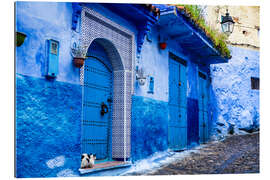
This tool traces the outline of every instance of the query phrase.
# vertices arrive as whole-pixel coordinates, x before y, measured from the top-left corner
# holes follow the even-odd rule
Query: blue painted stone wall
[[[55,2],[16,2],[16,31],[24,33],[27,35],[24,42],[20,47],[16,47],[16,73],[36,77],[44,77],[46,70],[47,57],[45,44],[47,39],[53,39],[59,41],[59,73],[56,80],[75,84],[79,84],[80,81],[79,76],[79,69],[74,67],[72,63],[72,58],[70,49],[72,46],[73,42],[78,42],[79,37],[79,33],[71,30],[72,16],[72,7],[71,3]]]
[[[140,86],[139,84],[135,82],[135,95],[138,96],[142,96],[162,101],[168,101],[168,79],[169,75],[168,68],[168,48],[164,50],[160,50],[158,46],[158,32],[157,28],[153,27],[151,31],[152,31],[150,35],[149,35],[152,41],[148,41],[146,37],[145,38],[140,57],[137,58],[135,63],[140,69],[142,68],[146,77],[146,82],[144,86]],[[154,94],[148,93],[149,89],[150,81],[150,77],[154,77]]]
[[[197,144],[199,143],[199,114],[198,101],[197,99],[187,98],[187,144],[193,146],[194,143]]]
[[[71,31],[72,15],[72,7],[71,3],[53,2],[16,2],[16,31],[25,33],[27,36],[24,42],[20,47],[16,47],[16,144],[16,177],[39,177],[70,176],[79,175],[77,170],[80,165],[80,149],[82,92],[79,82],[79,69],[74,67],[70,50],[73,42],[78,42],[79,36],[79,28],[75,31]],[[47,56],[45,43],[47,39],[53,39],[59,41],[59,73],[55,80],[46,80],[44,76],[46,71]]]
[[[146,36],[142,49],[141,56],[135,60],[136,66],[143,69],[146,77],[147,77],[146,83],[144,86],[140,86],[135,80],[135,95],[138,96],[150,98],[153,100],[168,102],[169,87],[169,52],[171,52],[183,59],[187,61],[187,90],[186,94],[187,98],[187,105],[188,139],[188,144],[193,145],[198,143],[199,134],[198,100],[198,69],[206,73],[209,66],[201,67],[196,62],[195,64],[196,59],[192,59],[192,57],[189,53],[185,51],[185,47],[181,47],[181,46],[171,39],[167,39],[167,47],[165,50],[161,50],[158,45],[159,39],[167,36],[158,30],[159,29],[154,26],[148,36],[148,39]],[[149,77],[154,77],[154,93],[152,94],[147,93],[149,88]],[[132,104],[132,115],[138,111],[134,104]],[[164,117],[164,122],[167,122],[162,125],[168,127],[168,117]],[[154,117],[158,111],[154,110],[150,112]],[[151,154],[149,153],[141,154],[141,157],[146,156]],[[140,121],[142,122],[145,120],[141,119]],[[151,38],[151,41],[147,40]],[[141,117],[135,117],[138,119]]]
[[[170,39],[167,40],[167,48],[163,50],[160,49],[159,44],[160,39],[161,39],[167,36],[156,27],[158,26],[153,26],[150,33],[148,35],[148,39],[146,36],[145,38],[141,53],[139,57],[136,57],[135,66],[137,66],[141,69],[142,68],[147,79],[145,85],[141,87],[135,80],[135,96],[142,96],[154,99],[156,100],[168,102],[169,100],[169,51],[189,62],[190,60],[189,54],[178,44],[174,40]],[[154,77],[154,94],[148,93],[150,81],[150,77]],[[196,69],[196,65],[192,63],[189,65],[192,66]],[[188,77],[192,81],[192,77]]]
[[[149,98],[138,96],[132,96],[132,113],[131,136],[131,144],[132,162],[146,157],[156,152],[166,150],[168,147],[168,102],[159,101]]]
[[[16,119],[18,143],[17,159],[19,163],[17,171],[19,177],[42,176],[50,176],[77,175],[77,169],[80,165],[76,158],[80,158],[79,146],[80,140],[80,116],[76,115],[77,122],[71,118],[73,113],[81,112],[81,92],[79,84],[79,69],[72,66],[72,59],[70,48],[73,42],[78,42],[80,29],[78,27],[76,31],[71,31],[72,15],[72,7],[71,3],[31,2],[16,2],[16,30],[25,33],[27,36],[24,43],[21,47],[16,47],[16,69],[18,85],[17,114]],[[147,80],[145,86],[139,86],[135,80],[134,84],[135,90],[132,102],[132,159],[136,160],[147,157],[155,152],[168,149],[167,139],[168,117],[169,72],[168,53],[169,51],[184,59],[188,62],[187,73],[188,86],[187,97],[193,101],[197,100],[197,81],[198,65],[192,62],[188,53],[184,51],[185,47],[182,47],[171,39],[168,40],[168,46],[165,50],[161,50],[158,45],[159,39],[167,36],[161,33],[158,28],[154,26],[151,33],[151,41],[148,41],[146,37],[142,48],[141,56],[135,58],[135,65],[144,69]],[[48,81],[44,79],[45,71],[45,65],[47,60],[45,43],[47,39],[54,39],[60,42],[59,57],[59,74],[54,81]],[[89,7],[135,33],[135,40],[138,32],[132,23],[128,22],[100,5],[96,4],[90,4]],[[146,93],[149,89],[149,80],[151,76],[154,77],[154,94]],[[35,156],[33,146],[41,143],[46,152],[42,152],[38,148],[38,152]],[[48,166],[46,162],[61,162],[54,166]],[[39,170],[33,167],[39,160],[43,162],[39,165]],[[188,108],[194,109],[195,103],[188,103]],[[52,136],[46,135],[47,132],[52,135],[56,133],[56,137]],[[67,109],[64,112],[61,108],[54,107],[61,107]],[[25,98],[27,103],[22,107]],[[80,106],[71,106],[73,104],[80,104]],[[46,119],[47,124],[41,120]],[[40,137],[44,137],[42,143]],[[67,110],[69,106],[73,109]],[[67,145],[64,143],[67,139]],[[38,103],[42,100],[42,104]]]
[[[77,170],[80,165],[80,156],[81,108],[82,104],[81,103],[82,95],[81,86],[68,83],[53,81],[16,74],[16,161],[16,177],[42,177],[61,176],[61,172],[65,172],[72,176],[73,175],[78,174]]]
[[[196,64],[193,62],[192,61],[188,61],[187,74],[187,97],[194,99],[198,99],[198,64]]]
[[[227,64],[221,64],[211,65],[211,69],[212,85],[210,89],[211,93],[211,107],[213,123],[213,128],[212,135],[219,137],[225,136],[230,125],[231,124],[235,125],[234,126],[235,133],[241,133],[238,128],[247,128],[253,125],[259,126],[259,90],[255,90],[251,89],[251,77],[260,77],[259,72],[259,51],[253,50],[237,47],[230,46],[232,57]]]

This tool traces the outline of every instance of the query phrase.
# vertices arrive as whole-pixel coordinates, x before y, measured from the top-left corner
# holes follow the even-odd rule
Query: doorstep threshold
[[[109,170],[111,169],[122,168],[126,167],[131,166],[131,162],[127,161],[128,162],[120,161],[105,161],[107,162],[103,162],[101,163],[95,164],[93,168],[82,168],[84,169],[80,168],[79,170],[80,174],[84,174],[96,172],[101,171]]]

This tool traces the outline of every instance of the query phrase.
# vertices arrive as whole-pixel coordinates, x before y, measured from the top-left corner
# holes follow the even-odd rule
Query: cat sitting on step
[[[91,153],[92,154],[83,153],[81,156],[81,168],[92,168],[94,165],[96,159],[96,155]]]

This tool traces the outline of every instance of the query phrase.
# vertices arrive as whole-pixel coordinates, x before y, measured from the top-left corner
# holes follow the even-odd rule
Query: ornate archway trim
[[[83,6],[81,16],[81,40],[84,45],[90,46],[93,41],[98,40],[105,50],[112,64],[113,70],[113,102],[112,125],[112,158],[122,159],[124,160],[130,157],[131,144],[130,140],[131,130],[131,98],[133,91],[133,81],[135,50],[134,37],[134,33],[116,23],[96,12],[88,7]],[[81,71],[81,76],[83,75],[83,71]]]

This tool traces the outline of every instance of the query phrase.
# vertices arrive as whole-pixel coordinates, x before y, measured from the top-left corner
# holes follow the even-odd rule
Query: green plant
[[[85,58],[86,56],[87,50],[87,46],[81,46],[79,45],[73,48],[71,48],[71,52],[73,57],[78,58]]]
[[[18,47],[22,45],[26,37],[26,35],[25,34],[20,32],[16,32],[16,46]]]
[[[197,5],[176,5],[176,7],[182,7],[177,9],[184,12],[184,14],[200,29],[205,33],[208,38],[212,41],[215,48],[220,52],[221,56],[225,57],[226,58],[231,58],[230,51],[228,48],[226,43],[227,37],[224,33],[219,32],[218,30],[214,29],[207,25],[203,16],[203,10]]]

